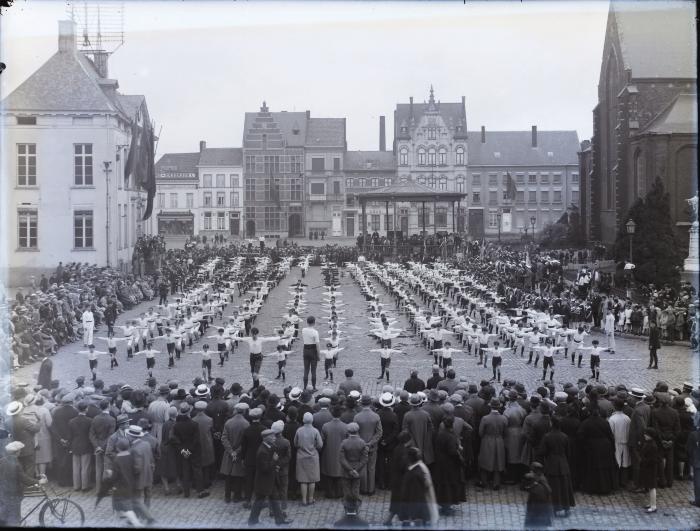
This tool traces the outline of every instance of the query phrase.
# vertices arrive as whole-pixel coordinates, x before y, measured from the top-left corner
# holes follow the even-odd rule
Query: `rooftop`
[[[205,148],[200,155],[198,163],[199,166],[242,166],[242,161],[243,157],[242,152],[242,148]]]
[[[467,149],[469,166],[541,166],[564,165],[577,165],[580,146],[577,131],[537,131],[537,147],[532,148],[532,131],[493,131],[485,130],[486,143],[481,143],[481,131],[469,131]]]
[[[344,159],[344,167],[345,171],[395,171],[396,167],[396,160],[392,151],[346,151]]]
[[[199,151],[192,153],[165,153],[155,164],[156,179],[161,178],[161,175],[166,178],[168,173],[192,174],[197,175],[197,164],[199,163],[200,155]]]
[[[698,134],[698,123],[697,94],[680,94],[663,110],[641,131],[637,133],[639,135],[652,133],[653,134]]]
[[[309,118],[306,131],[306,148],[323,147],[333,147],[344,148],[346,144],[345,118]]]

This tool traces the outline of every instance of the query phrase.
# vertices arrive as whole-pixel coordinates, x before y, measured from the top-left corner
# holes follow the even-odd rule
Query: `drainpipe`
[[[111,214],[110,207],[111,203],[110,198],[110,185],[111,161],[104,161],[103,163],[106,180],[106,225],[105,223],[106,231],[106,265],[111,267],[110,258],[110,248],[111,244],[110,240],[111,230],[111,220],[110,218]]]

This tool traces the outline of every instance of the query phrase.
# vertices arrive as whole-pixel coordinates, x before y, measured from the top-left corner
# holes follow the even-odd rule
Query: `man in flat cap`
[[[13,527],[19,527],[21,519],[21,506],[24,488],[38,484],[45,484],[47,481],[45,476],[41,476],[38,481],[31,475],[25,473],[17,458],[25,445],[19,441],[13,441],[5,446],[5,455],[0,460],[0,526]]]
[[[342,479],[342,484],[345,510],[352,510],[356,511],[361,502],[360,495],[360,488],[361,478],[366,475],[366,469],[369,458],[370,446],[359,436],[360,426],[355,421],[347,425],[348,436],[340,445],[339,457],[343,472]]]
[[[250,424],[245,416],[249,408],[248,403],[240,402],[233,407],[234,413],[233,417],[226,421],[222,432],[221,441],[224,451],[220,471],[225,477],[225,482],[224,501],[230,504],[232,493],[234,502],[242,501],[243,497],[243,483],[245,475],[245,471],[241,449],[243,434]]]
[[[278,501],[276,479],[279,457],[275,450],[276,432],[270,429],[264,429],[260,434],[261,442],[255,453],[255,463],[254,468],[255,472],[253,489],[254,493],[254,500],[248,521],[248,525],[257,525],[259,521],[259,516],[265,501],[269,499],[269,506],[277,525],[289,524],[292,520],[285,519]]]

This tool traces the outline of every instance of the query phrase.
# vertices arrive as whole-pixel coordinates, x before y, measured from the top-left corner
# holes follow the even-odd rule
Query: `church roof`
[[[481,143],[481,133],[477,131],[469,132],[467,145],[468,161],[469,166],[548,166],[577,165],[580,146],[577,131],[537,131],[537,147],[532,147],[532,131],[490,131],[486,130],[486,143]]]
[[[621,47],[625,69],[631,70],[632,78],[670,78],[697,79],[696,64],[697,56],[696,39],[695,3],[686,1],[652,2],[627,2],[613,1],[611,5],[610,16],[614,17]]]
[[[698,134],[698,123],[697,94],[680,94],[665,108],[641,131],[636,134],[639,135],[651,133],[660,134]]]

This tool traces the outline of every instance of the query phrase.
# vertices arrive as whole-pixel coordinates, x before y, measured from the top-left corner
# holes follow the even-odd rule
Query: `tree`
[[[635,279],[646,284],[652,283],[658,286],[666,284],[677,285],[680,279],[680,267],[683,262],[683,254],[672,222],[670,207],[670,199],[661,179],[657,177],[652,187],[643,200],[639,199],[631,206],[624,220],[619,227],[614,249],[616,260],[623,261],[628,259],[629,251],[629,236],[626,227],[627,220],[632,219],[636,225],[635,233],[632,237],[634,272]]]
[[[556,222],[558,223],[548,223],[543,229],[540,234],[540,245],[544,247],[557,249],[560,248],[567,247],[567,224]]]

